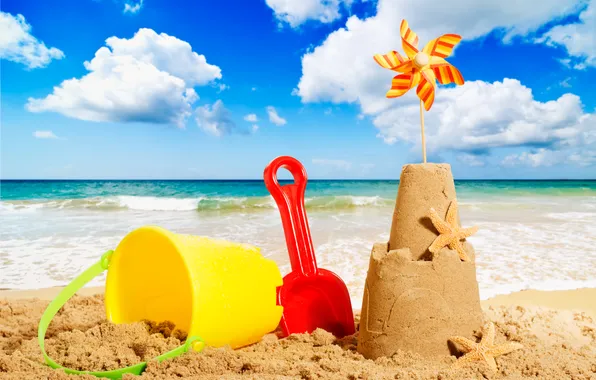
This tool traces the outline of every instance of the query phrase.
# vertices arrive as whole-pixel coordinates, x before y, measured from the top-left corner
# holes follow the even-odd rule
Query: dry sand
[[[151,363],[140,379],[238,379],[442,379],[596,379],[596,324],[591,315],[596,315],[596,288],[572,291],[556,292],[526,291],[485,301],[483,307],[486,318],[496,322],[498,343],[508,340],[523,343],[525,349],[497,358],[499,372],[493,374],[482,364],[459,370],[449,369],[456,357],[447,356],[434,360],[425,360],[415,354],[399,352],[390,358],[380,358],[374,361],[365,359],[356,352],[356,335],[338,341],[325,331],[317,331],[311,335],[303,334],[280,339],[274,334],[267,335],[260,343],[238,350],[208,348],[201,353],[190,353],[160,364]],[[48,331],[46,345],[51,356],[59,362],[81,369],[100,370],[125,366],[154,356],[177,346],[184,337],[167,325],[156,326],[143,323],[115,326],[105,321],[101,288],[85,289],[86,294],[100,293],[92,296],[75,296],[56,317]],[[58,288],[30,292],[0,291],[0,379],[96,379],[91,376],[73,377],[45,366],[36,341],[37,323],[48,302],[57,292]]]

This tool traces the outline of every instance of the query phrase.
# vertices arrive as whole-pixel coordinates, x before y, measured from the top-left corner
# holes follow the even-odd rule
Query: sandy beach
[[[495,379],[596,380],[596,259],[592,227],[596,217],[596,187],[591,183],[457,182],[463,226],[477,226],[481,229],[469,241],[475,247],[478,286],[484,321],[492,321],[496,328],[496,344],[515,342],[525,347],[496,358],[498,372],[479,362],[458,370],[451,367],[461,352],[429,359],[405,350],[372,361],[357,352],[358,333],[339,340],[322,330],[281,339],[275,331],[265,336],[261,342],[240,349],[208,348],[199,353],[192,352],[160,364],[151,361],[142,379],[430,379]],[[0,265],[2,269],[0,297],[0,379],[73,379],[45,365],[37,341],[37,326],[44,309],[66,283],[98,259],[104,250],[116,248],[126,234],[143,225],[158,225],[177,233],[199,235],[259,246],[263,255],[276,262],[282,274],[290,272],[287,248],[277,209],[261,182],[216,183],[172,182],[117,182],[95,181],[76,183],[13,184],[3,187],[5,197],[0,204],[0,217],[5,227],[0,233]],[[318,266],[335,272],[346,282],[358,323],[373,242],[388,242],[397,182],[388,181],[317,181],[310,183],[306,201]],[[180,345],[185,337],[172,325],[140,322],[132,325],[113,325],[106,321],[103,298],[104,275],[100,275],[74,297],[54,319],[45,338],[49,356],[66,367],[82,370],[111,370],[151,359]],[[476,331],[465,338],[478,341],[483,332]]]
[[[524,349],[496,358],[499,372],[493,374],[482,362],[460,369],[451,369],[455,356],[429,360],[408,352],[400,352],[389,358],[366,360],[356,350],[357,334],[339,340],[322,330],[281,339],[274,333],[266,335],[261,342],[238,350],[208,348],[200,353],[192,352],[161,364],[150,363],[141,379],[195,378],[208,379],[461,379],[596,379],[596,288],[578,290],[545,292],[529,290],[492,298],[483,302],[484,318],[494,322],[497,330],[496,342],[515,341],[524,345]],[[102,287],[85,289],[69,302],[54,320],[47,334],[48,353],[58,362],[73,368],[89,370],[113,369],[149,359],[178,345],[183,337],[167,325],[157,326],[143,323],[116,326],[106,322],[104,313]],[[67,379],[72,377],[45,367],[36,339],[38,321],[49,300],[55,296],[60,287],[27,291],[0,290],[0,379]],[[94,379],[91,375],[80,379]]]

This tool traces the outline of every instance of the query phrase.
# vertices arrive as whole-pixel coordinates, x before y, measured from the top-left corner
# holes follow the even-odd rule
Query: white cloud
[[[469,166],[478,167],[485,166],[485,161],[483,160],[477,155],[466,153],[465,153],[457,155],[457,160],[464,164]]]
[[[218,92],[219,93],[220,93],[224,91],[225,90],[230,89],[230,86],[229,86],[225,84],[219,84],[218,86],[217,84]]]
[[[596,127],[596,115],[584,113],[579,96],[567,93],[555,100],[544,102],[535,100],[530,89],[513,79],[506,79],[501,82],[489,83],[475,80],[453,88],[443,88],[438,92],[432,111],[425,113],[425,126],[428,150],[448,149],[472,152],[485,151],[492,148],[522,146],[526,144],[536,146],[576,146],[585,145]],[[412,92],[409,100],[403,101],[400,105],[378,113],[372,121],[379,130],[379,135],[388,143],[393,143],[399,140],[418,144],[420,131],[419,104]]]
[[[196,108],[196,121],[198,126],[207,133],[217,136],[225,135],[231,133],[236,130],[236,125],[232,119],[229,110],[225,108],[223,103],[221,100],[217,100],[212,106],[208,105]]]
[[[314,158],[316,159],[312,159],[312,163],[316,165],[327,166],[338,169],[342,170],[346,170],[346,171],[351,169],[352,165],[350,162],[344,160],[334,159],[320,159]]]
[[[253,92],[257,90],[257,88],[255,87],[253,87],[252,86],[251,91],[253,91]]]
[[[19,14],[15,16],[5,12],[0,12],[0,59],[4,59],[23,64],[30,69],[41,68],[46,66],[54,59],[60,59],[64,58],[64,53],[60,50],[54,47],[49,48],[31,34],[32,27],[26,21],[23,15]]]
[[[282,126],[286,124],[287,123],[286,119],[285,119],[278,115],[278,114],[276,110],[273,106],[267,106],[266,109],[269,117],[269,121],[274,124],[278,126]]]
[[[559,85],[562,87],[568,88],[572,87],[570,83],[569,83],[571,79],[572,78],[568,77],[560,82]]]
[[[509,155],[504,158],[501,163],[504,166],[517,166],[519,165],[535,167],[546,166],[552,166],[561,162],[560,154],[557,152],[543,148],[537,150],[532,152],[521,152],[523,153]]]
[[[542,43],[546,43],[552,46],[560,46],[564,47],[573,60],[567,59],[562,60],[563,64],[579,69],[584,69],[589,66],[596,67],[596,3],[593,1],[589,1],[587,7],[579,14],[579,22],[571,24],[555,26],[535,41]]]
[[[251,131],[252,133],[256,133],[259,129],[259,126],[255,124],[253,126],[252,124]]]
[[[303,102],[330,101],[336,103],[359,103],[365,113],[375,113],[402,100],[386,99],[384,94],[391,84],[392,72],[379,67],[372,58],[374,54],[397,50],[401,51],[400,20],[405,17],[420,38],[420,45],[445,33],[458,33],[467,41],[483,36],[496,29],[504,29],[503,38],[507,40],[515,36],[523,36],[533,31],[554,18],[578,11],[584,0],[548,0],[538,1],[498,0],[454,0],[450,1],[422,0],[414,2],[407,0],[378,0],[377,13],[374,17],[363,19],[353,16],[348,19],[345,26],[333,32],[318,46],[302,57],[302,74],[297,91]]]
[[[560,164],[571,164],[586,167],[591,166],[596,164],[596,152],[592,149],[583,147],[585,149],[563,150],[555,150],[544,148],[537,149],[527,152],[523,152],[506,156],[501,162],[501,166],[519,166],[542,167],[547,167]]]
[[[80,78],[66,80],[54,88],[53,93],[43,98],[28,98],[27,109],[32,112],[54,111],[73,118],[92,121],[171,123],[183,128],[186,118],[192,114],[192,104],[199,98],[193,87],[206,84],[221,77],[221,71],[219,67],[207,63],[205,57],[192,51],[191,44],[163,33],[159,34],[150,29],[141,29],[130,39],[111,37],[106,40],[107,47],[100,47],[91,61],[83,62],[89,73]]]
[[[287,23],[292,27],[296,27],[308,20],[315,20],[324,23],[329,23],[337,19],[341,16],[339,7],[343,5],[348,8],[352,5],[353,0],[266,0],[266,4],[272,9],[277,19],[282,23]]]
[[[253,123],[258,121],[257,115],[253,113],[254,114],[246,114],[248,115],[244,116],[244,120],[249,122],[253,122]]]
[[[57,139],[58,137],[51,131],[36,131],[32,134],[35,138],[44,139]]]
[[[140,0],[134,1],[126,0],[124,4],[124,8],[123,13],[128,13],[135,14],[139,12],[143,6],[144,0]]]
[[[590,166],[596,164],[596,150],[587,150],[583,152],[571,154],[568,158],[568,162],[581,166]]]

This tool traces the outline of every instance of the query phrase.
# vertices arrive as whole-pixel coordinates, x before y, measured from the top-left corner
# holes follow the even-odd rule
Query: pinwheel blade
[[[435,95],[435,77],[434,73],[432,69],[426,69],[421,72],[422,77],[420,83],[417,88],[417,94],[423,103],[426,111],[430,110],[434,101]]]
[[[430,56],[434,56],[442,58],[446,58],[451,54],[453,49],[461,40],[461,36],[454,34],[445,34],[440,37],[433,40],[427,43],[423,49],[423,51]]]
[[[410,29],[407,21],[405,19],[401,21],[400,31],[402,42],[402,46],[406,54],[410,59],[414,57],[417,52],[418,54],[418,38],[417,34]]]
[[[407,60],[398,66],[394,68],[394,70],[403,73],[407,73],[411,72],[414,68],[413,65],[412,60]]]
[[[444,63],[436,64],[431,64],[431,67],[439,83],[443,84],[447,84],[454,83],[458,85],[464,84],[464,79],[462,75],[458,69],[445,61]]]
[[[392,81],[392,85],[390,90],[386,94],[386,98],[395,98],[401,96],[407,92],[411,88],[417,85],[421,81],[421,76],[419,72],[410,72],[395,76]]]
[[[402,57],[397,51],[392,51],[384,55],[380,54],[377,54],[373,57],[376,62],[381,66],[388,69],[393,70],[398,66],[406,62],[406,59]]]

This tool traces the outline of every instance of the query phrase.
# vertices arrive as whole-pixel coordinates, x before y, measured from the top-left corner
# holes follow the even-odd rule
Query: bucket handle
[[[61,369],[68,374],[87,374],[105,378],[116,379],[120,379],[124,374],[128,373],[139,375],[143,372],[147,365],[147,362],[143,362],[130,366],[114,370],[106,371],[82,371],[66,368],[57,363],[48,356],[45,350],[45,338],[46,332],[52,320],[56,314],[74,294],[94,278],[108,269],[113,252],[109,250],[102,255],[100,260],[87,269],[66,286],[47,307],[42,316],[38,328],[38,342],[45,360],[46,364],[55,369]],[[205,346],[203,339],[198,336],[187,337],[186,342],[182,345],[153,359],[159,362],[176,357],[191,350],[191,349],[199,353]]]

